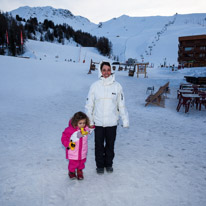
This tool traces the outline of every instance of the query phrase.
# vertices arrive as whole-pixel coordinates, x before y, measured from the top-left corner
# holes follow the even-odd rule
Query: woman
[[[97,168],[96,169],[98,174],[103,174],[105,167],[107,172],[113,172],[113,167],[114,149],[114,145],[116,137],[116,131],[119,118],[119,114],[121,116],[123,123],[123,127],[129,127],[128,113],[126,109],[123,91],[121,86],[115,79],[114,73],[112,73],[111,66],[109,62],[101,62],[99,70],[99,80],[93,83],[90,88],[85,108],[86,108],[86,112],[90,120],[90,124],[95,126],[95,159]]]

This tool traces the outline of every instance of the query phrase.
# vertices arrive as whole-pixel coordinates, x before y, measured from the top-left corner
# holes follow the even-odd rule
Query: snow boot
[[[68,174],[71,180],[72,178],[72,180],[75,179],[76,179],[76,175],[75,172],[69,172],[69,174]]]
[[[97,174],[104,174],[104,168],[96,168]]]
[[[77,169],[77,179],[79,180],[83,180],[84,179],[83,172],[82,170]]]
[[[113,171],[113,167],[106,167],[106,171],[109,173],[112,173]]]

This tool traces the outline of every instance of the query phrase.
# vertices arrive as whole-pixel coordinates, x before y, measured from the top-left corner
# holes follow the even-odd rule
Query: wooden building
[[[195,35],[193,36],[187,36],[179,37],[179,43],[178,60],[179,64],[183,65],[185,67],[201,67],[206,66],[206,35]]]

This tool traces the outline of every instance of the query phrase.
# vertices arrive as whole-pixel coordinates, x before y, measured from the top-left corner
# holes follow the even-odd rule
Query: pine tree
[[[100,37],[97,42],[97,45],[96,46],[100,53],[103,55],[109,56],[111,53],[111,48],[112,46],[108,39],[104,37]]]

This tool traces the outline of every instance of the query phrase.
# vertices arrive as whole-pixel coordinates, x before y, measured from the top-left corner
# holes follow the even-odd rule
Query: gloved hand
[[[129,125],[120,125],[124,128],[129,128]]]
[[[81,134],[84,136],[88,134],[89,132],[83,128],[81,128]]]
[[[95,127],[95,126],[91,127],[85,127],[85,129],[88,133],[89,134],[90,134],[94,131]]]

